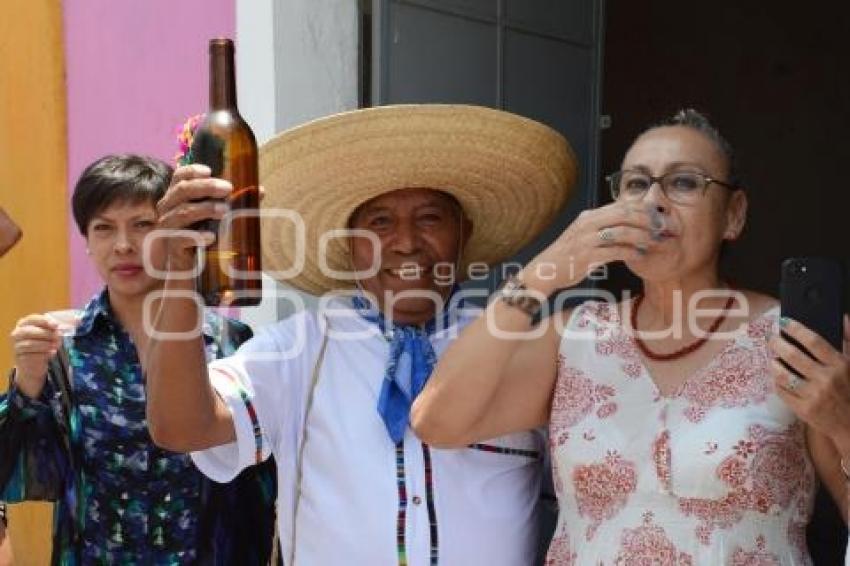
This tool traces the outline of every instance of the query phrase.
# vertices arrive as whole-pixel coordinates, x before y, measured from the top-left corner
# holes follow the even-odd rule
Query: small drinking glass
[[[81,322],[83,311],[78,309],[65,309],[46,312],[45,315],[58,325],[58,331],[64,336],[72,336]]]

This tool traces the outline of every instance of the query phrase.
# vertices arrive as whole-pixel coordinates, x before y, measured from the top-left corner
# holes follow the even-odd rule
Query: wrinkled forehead
[[[444,191],[428,188],[404,188],[388,192],[368,200],[356,208],[349,218],[349,224],[354,223],[360,215],[374,211],[381,210],[398,211],[426,206],[434,206],[449,209],[455,211],[463,212],[463,208],[454,196]]]
[[[625,154],[622,164],[622,169],[645,169],[657,173],[663,172],[672,166],[680,164],[691,164],[710,172],[717,174],[727,172],[730,165],[726,156],[716,142],[700,131],[686,126],[663,126],[650,129],[639,136]]]

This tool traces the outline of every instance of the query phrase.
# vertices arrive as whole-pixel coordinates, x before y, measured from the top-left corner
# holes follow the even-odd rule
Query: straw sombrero
[[[332,277],[320,265],[319,250],[323,234],[346,227],[353,210],[369,199],[401,188],[430,188],[444,191],[456,197],[474,226],[460,266],[474,262],[497,263],[511,257],[545,228],[562,208],[577,177],[577,160],[567,141],[553,129],[538,122],[503,111],[475,106],[426,104],[375,107],[338,114],[312,121],[279,134],[260,148],[260,180],[267,191],[262,206],[263,269],[277,280],[313,294],[354,286],[353,281]],[[325,266],[338,271],[351,271],[346,239],[325,237]],[[293,219],[293,211],[303,219],[302,231]]]

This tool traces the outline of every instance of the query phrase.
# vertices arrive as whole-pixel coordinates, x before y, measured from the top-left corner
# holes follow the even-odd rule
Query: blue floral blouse
[[[194,468],[188,455],[169,452],[154,445],[149,435],[145,413],[145,382],[135,346],[111,311],[106,289],[88,303],[76,333],[65,340],[70,379],[57,361],[52,362],[48,381],[39,399],[33,400],[17,392],[13,379],[8,394],[0,397],[0,501],[14,502],[32,499],[55,499],[53,564],[268,564],[274,529],[275,473],[273,461],[249,469],[229,484],[214,484]],[[238,322],[207,313],[203,330],[207,360],[229,355],[252,334],[248,327]]]

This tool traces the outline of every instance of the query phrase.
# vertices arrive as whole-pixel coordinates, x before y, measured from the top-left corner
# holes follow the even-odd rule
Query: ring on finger
[[[793,392],[796,391],[804,384],[805,380],[795,374],[789,374],[786,384],[786,388]]]
[[[599,239],[603,242],[612,242],[615,238],[615,234],[613,228],[607,227],[609,228],[604,228],[599,230],[597,234]]]

